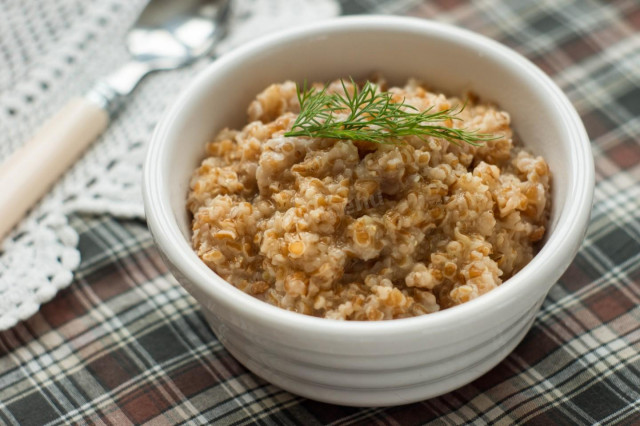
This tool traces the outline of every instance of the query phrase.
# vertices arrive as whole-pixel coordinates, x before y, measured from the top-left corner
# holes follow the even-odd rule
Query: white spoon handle
[[[18,223],[25,214],[50,188],[56,181],[78,158],[83,152],[107,126],[110,117],[106,111],[90,100],[83,98],[75,98],[70,101],[55,115],[44,124],[30,141],[10,156],[0,167],[0,240]]]

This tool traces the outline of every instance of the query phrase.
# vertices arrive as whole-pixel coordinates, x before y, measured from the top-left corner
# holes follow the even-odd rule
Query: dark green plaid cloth
[[[640,424],[640,1],[478,1],[469,3],[458,0],[416,1],[344,0],[343,13],[389,13],[416,16],[453,23],[494,38],[522,53],[553,77],[578,109],[590,135],[595,158],[597,182],[594,210],[587,237],[575,261],[548,296],[529,334],[509,357],[487,374],[467,386],[437,398],[400,407],[360,409],[329,405],[294,396],[255,377],[229,355],[209,329],[194,300],[167,274],[143,222],[119,222],[107,217],[74,217],[72,222],[81,235],[80,244],[83,260],[74,282],[30,319],[0,334],[0,424],[90,423],[123,425],[150,422],[154,424],[381,424],[385,425],[486,423],[579,424]]]

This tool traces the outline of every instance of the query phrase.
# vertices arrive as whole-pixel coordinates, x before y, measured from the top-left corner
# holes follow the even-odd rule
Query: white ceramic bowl
[[[484,374],[508,355],[528,331],[547,292],[572,261],[583,238],[590,213],[594,183],[593,160],[586,132],[574,108],[554,83],[534,65],[510,49],[477,34],[454,27],[418,19],[390,17],[348,17],[284,32],[242,47],[217,60],[187,87],[158,125],[151,142],[144,170],[144,196],[148,225],[165,260],[175,277],[200,303],[207,320],[222,343],[243,364],[259,376],[291,392],[317,400],[346,405],[373,406],[401,404],[429,398],[457,388]],[[381,72],[393,83],[403,83],[409,77],[417,77],[436,88],[455,95],[471,89],[485,100],[494,101],[511,114],[513,126],[530,151],[545,156],[553,173],[552,210],[545,245],[529,265],[498,288],[466,304],[426,316],[382,322],[343,322],[311,317],[282,310],[251,297],[221,279],[196,256],[190,246],[190,219],[185,206],[189,177],[204,155],[204,145],[224,126],[239,128],[246,122],[246,108],[255,95],[271,83],[287,80],[327,81],[340,77],[362,78],[375,71]]]

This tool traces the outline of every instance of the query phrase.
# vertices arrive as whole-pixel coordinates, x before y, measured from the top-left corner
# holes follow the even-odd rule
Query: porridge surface
[[[199,257],[222,278],[259,299],[285,309],[326,318],[354,320],[383,320],[426,314],[460,304],[492,290],[527,264],[534,255],[534,244],[543,238],[549,207],[550,173],[546,161],[513,144],[509,115],[492,105],[468,103],[458,118],[441,124],[498,136],[481,147],[452,144],[443,139],[406,137],[398,144],[375,144],[366,142],[282,136],[292,125],[300,109],[294,82],[270,85],[248,106],[249,123],[241,130],[224,129],[207,147],[207,156],[192,176],[187,208],[193,213],[192,244]],[[395,102],[406,102],[422,111],[430,107],[440,111],[462,103],[460,99],[429,92],[418,82],[410,79],[404,88],[388,88]],[[328,91],[343,91],[340,82],[330,84]]]

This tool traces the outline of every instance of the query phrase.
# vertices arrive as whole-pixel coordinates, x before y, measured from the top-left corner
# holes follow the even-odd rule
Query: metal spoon
[[[127,47],[132,57],[131,61],[99,82],[83,97],[73,99],[42,126],[32,139],[8,158],[0,167],[0,240],[50,188],[55,182],[76,160],[82,153],[106,128],[110,119],[144,76],[153,71],[174,69],[185,65],[205,55],[224,31],[230,0],[151,0],[127,36]]]

